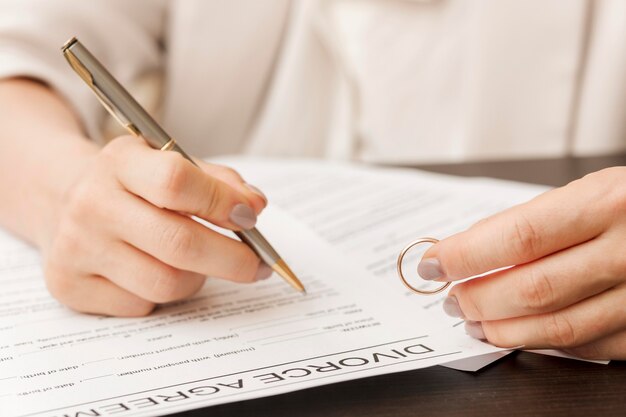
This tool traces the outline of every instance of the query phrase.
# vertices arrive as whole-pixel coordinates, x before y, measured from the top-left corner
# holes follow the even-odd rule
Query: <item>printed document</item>
[[[8,234],[0,231],[0,416],[152,416],[281,393],[358,378],[425,367],[493,353],[502,355],[501,350],[466,336],[459,320],[447,318],[440,307],[445,294],[427,297],[410,294],[395,275],[396,256],[405,244],[421,236],[442,238],[463,229],[483,217],[539,194],[545,187],[483,179],[464,179],[408,170],[389,169],[303,160],[234,159],[225,160],[267,193],[271,203],[260,218],[258,227],[307,286],[307,295],[299,294],[277,276],[256,284],[240,285],[210,278],[202,291],[190,299],[161,306],[149,317],[129,319],[82,315],[69,310],[47,295],[39,253]]]

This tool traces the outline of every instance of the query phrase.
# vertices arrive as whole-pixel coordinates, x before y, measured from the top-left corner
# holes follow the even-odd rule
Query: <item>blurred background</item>
[[[51,86],[71,104],[91,138],[102,142],[122,133],[64,61],[59,47],[76,35],[193,155],[204,156],[239,153],[291,157],[331,158],[395,164],[424,164],[610,154],[626,151],[626,2],[619,0],[460,0],[274,0],[261,2],[249,0],[126,1],[116,0],[0,0],[0,77],[30,77]]]

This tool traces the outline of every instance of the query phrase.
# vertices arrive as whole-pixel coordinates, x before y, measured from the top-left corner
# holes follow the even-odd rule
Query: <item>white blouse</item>
[[[171,0],[0,0],[0,77],[29,76],[43,80],[58,91],[75,108],[92,137],[99,139],[106,118],[103,108],[64,61],[59,46],[75,35],[134,93],[143,81],[161,73],[158,120],[189,152],[199,156],[234,153],[286,156],[330,157],[388,163],[414,163],[599,154],[626,151],[626,0],[457,0],[271,0]]]

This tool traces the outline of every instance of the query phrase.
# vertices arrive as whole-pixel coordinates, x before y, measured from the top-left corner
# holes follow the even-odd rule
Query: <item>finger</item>
[[[222,278],[237,282],[253,282],[266,276],[268,268],[247,245],[216,232],[183,215],[158,208],[132,195],[127,195],[124,202],[110,208],[110,215],[117,220],[112,225],[115,236],[166,264],[178,269],[195,272],[204,275]]]
[[[103,242],[102,236],[97,233],[93,234],[85,233],[82,227],[84,223],[77,223],[66,217],[61,223],[53,244],[44,255],[45,274],[45,281],[49,291],[57,300],[71,308],[80,312],[118,316],[143,316],[149,314],[155,305],[119,287],[107,280],[89,273],[85,266],[91,267],[90,261],[94,260],[95,249],[99,249]]]
[[[623,282],[621,267],[606,260],[606,254],[613,250],[614,246],[610,239],[601,236],[592,241],[543,258],[533,262],[460,283],[452,288],[444,304],[448,313],[474,321],[495,320],[545,313],[556,311],[602,292]]]
[[[131,137],[120,137],[105,148],[111,156],[119,182],[125,189],[157,206],[180,212],[191,214],[217,225],[235,230],[250,229],[256,225],[256,214],[246,196],[220,180],[207,174],[187,160],[181,154],[174,152],[162,152],[149,148],[146,144]]]
[[[564,350],[568,353],[585,359],[606,360],[626,360],[626,330],[625,330],[601,339],[591,343],[574,348]]]
[[[167,265],[126,243],[115,239],[115,236],[108,236],[105,230],[92,231],[91,235],[74,232],[71,238],[58,243],[65,254],[71,253],[77,256],[72,257],[71,267],[67,262],[63,264],[84,275],[87,274],[105,277],[124,289],[146,300],[156,303],[163,303],[185,298],[191,295],[201,288],[205,280],[203,275],[192,272],[180,270]],[[95,220],[94,224],[102,224],[107,222]],[[123,203],[124,199],[116,201]]]
[[[589,240],[599,235],[604,229],[608,218],[599,206],[592,203],[601,199],[597,188],[591,189],[579,180],[564,187],[547,192],[526,203],[511,208],[477,223],[468,230],[449,237],[432,246],[425,254],[419,268],[420,275],[424,278],[445,281],[455,280],[481,274],[499,268],[526,263],[555,252]]]
[[[54,279],[48,279],[48,274],[46,282],[50,293],[59,301],[74,310],[85,313],[125,317],[138,317],[148,315],[154,308],[154,304],[135,295],[121,288],[105,278],[97,276],[88,276],[70,275],[64,271],[60,274],[56,274]]]
[[[265,194],[260,189],[245,181],[239,173],[232,168],[217,164],[211,164],[201,161],[196,161],[203,171],[212,176],[221,180],[235,189],[239,192],[244,194],[258,215],[267,205],[268,200]]]
[[[553,313],[494,321],[466,322],[466,329],[470,335],[480,338],[480,331],[487,340],[497,346],[506,347],[524,346],[529,349],[538,348],[570,348],[584,345],[600,339],[626,328],[626,284],[609,290],[571,306]]]
[[[193,272],[185,271],[172,267],[123,242],[119,242],[107,251],[106,256],[101,256],[94,271],[99,275],[104,276],[120,287],[140,297],[153,303],[165,303],[186,298],[194,294],[201,289],[205,281],[205,276]]]

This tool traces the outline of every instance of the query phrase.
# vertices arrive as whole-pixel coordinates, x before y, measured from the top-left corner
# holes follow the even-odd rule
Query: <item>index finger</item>
[[[248,197],[219,179],[208,174],[177,153],[156,151],[137,139],[128,137],[115,139],[118,144],[111,143],[114,162],[117,168],[115,174],[122,187],[156,206],[196,216],[219,226],[235,230],[250,229],[256,224],[256,214]]]
[[[589,202],[602,197],[591,195],[598,190],[591,190],[579,180],[561,188],[549,191],[526,203],[513,207],[479,222],[467,230],[449,237],[432,246],[424,255],[417,270],[423,279],[443,281],[452,281],[482,274],[500,268],[527,263],[563,249],[585,242],[599,235],[604,229],[604,218],[596,212],[592,213],[592,208]]]

